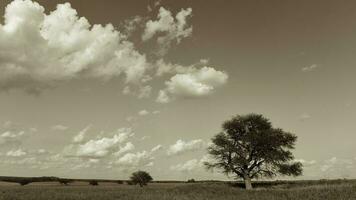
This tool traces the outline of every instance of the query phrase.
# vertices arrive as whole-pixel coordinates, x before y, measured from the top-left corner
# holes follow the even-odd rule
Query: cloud
[[[149,20],[146,25],[142,38],[143,41],[146,41],[150,39],[159,34],[158,39],[157,37],[157,42],[160,47],[159,52],[158,50],[158,55],[162,55],[166,54],[168,50],[171,46],[172,42],[180,43],[182,39],[191,36],[193,28],[187,24],[187,20],[192,14],[192,8],[183,9],[174,17],[170,11],[162,7],[160,7],[158,15],[156,20]]]
[[[194,159],[190,160],[182,164],[178,164],[170,167],[171,170],[187,172],[187,171],[191,171],[201,166],[200,165],[200,164],[198,160],[197,159]]]
[[[167,103],[178,97],[197,97],[209,95],[214,92],[217,87],[225,83],[227,78],[227,74],[210,67],[204,67],[200,69],[190,66],[186,67],[154,60],[148,61],[145,54],[138,51],[133,42],[129,41],[129,36],[135,28],[146,21],[142,40],[147,41],[156,37],[160,49],[158,53],[163,56],[174,43],[179,44],[181,40],[192,35],[192,28],[187,21],[192,15],[192,8],[183,9],[174,16],[169,10],[161,7],[156,20],[148,20],[144,17],[137,16],[125,22],[121,32],[111,24],[92,24],[84,17],[80,17],[75,9],[71,7],[70,3],[58,4],[55,10],[47,15],[43,6],[31,0],[15,0],[6,6],[4,17],[4,23],[0,25],[0,91],[22,90],[32,94],[40,94],[44,89],[49,89],[73,80],[98,80],[105,81],[125,77],[123,94],[133,94],[139,98],[149,98],[154,88],[146,83],[152,80],[151,70],[157,69],[156,76],[161,76],[166,73],[173,74],[169,81],[165,82],[166,88],[159,91],[158,102]],[[208,60],[202,60],[200,64],[207,64]],[[153,67],[157,63],[158,68]],[[210,75],[215,77],[205,77]]]
[[[143,116],[147,116],[145,115],[151,114],[146,110],[142,110],[138,112],[138,115]]]
[[[176,98],[193,98],[202,97],[210,95],[219,87],[223,85],[227,82],[228,76],[225,72],[218,71],[213,68],[209,67],[204,67],[200,69],[195,69],[192,71],[186,73],[178,74],[174,75],[169,81],[166,81],[166,89],[160,90],[156,101],[160,103],[167,103],[171,101]]]
[[[302,72],[310,72],[315,70],[320,66],[316,64],[312,64],[311,66],[304,67],[302,68]]]
[[[118,156],[122,155],[122,154],[127,152],[130,151],[134,150],[135,148],[135,147],[131,142],[127,142],[125,145],[125,146],[119,148],[119,150],[112,155]]]
[[[64,131],[69,129],[69,127],[62,125],[55,125],[51,127],[52,130],[57,131]]]
[[[0,136],[0,149],[1,147],[10,146],[15,147],[21,145],[21,144],[25,138],[29,137],[32,134],[38,131],[34,128],[27,128],[23,127],[19,124],[9,121],[7,121],[1,126],[3,127],[0,126]]]
[[[152,166],[154,158],[155,157],[152,157],[151,153],[146,151],[141,151],[143,152],[129,153],[128,153],[123,156],[116,161],[115,164],[128,168],[137,168],[147,166]]]
[[[170,146],[169,147],[167,151],[167,155],[173,155],[182,154],[180,153],[195,151],[203,148],[204,146],[205,145],[203,140],[199,139],[195,140],[187,141],[180,140],[176,141],[176,143]]]
[[[151,152],[155,152],[161,149],[162,149],[162,145],[158,145],[154,147],[151,149]]]
[[[116,134],[111,137],[103,137],[95,139],[92,139],[82,144],[73,145],[73,144],[66,147],[65,152],[66,154],[71,156],[82,157],[99,158],[107,156],[115,152],[120,146],[118,145],[124,142],[125,142],[128,138],[132,136],[133,134],[130,129],[119,129]]]
[[[85,135],[91,127],[91,125],[89,125],[82,130],[73,138],[73,142],[76,143],[81,143],[84,139]]]
[[[311,117],[308,113],[305,113],[303,114],[299,117],[300,122],[301,121],[305,121],[312,118]]]
[[[11,150],[6,153],[6,156],[11,157],[21,157],[26,155],[27,153],[21,149],[17,149],[19,150]]]
[[[302,163],[304,167],[307,167],[317,164],[317,161],[313,160],[309,160],[308,162],[308,160],[300,159],[296,159],[293,161]]]
[[[171,166],[170,169],[175,171],[186,172],[190,172],[194,170],[201,169],[204,167],[204,163],[207,162],[211,161],[211,159],[208,155],[204,155],[200,160],[196,159],[194,159],[186,161],[186,162]]]
[[[71,7],[70,3],[59,4],[56,9],[47,15],[44,8],[37,3],[30,0],[13,0],[6,8],[4,18],[4,24],[0,24],[0,69],[2,73],[0,75],[0,90],[6,90],[17,89],[24,90],[28,92],[39,92],[44,89],[55,86],[60,82],[76,79],[89,78],[104,80],[109,80],[125,73],[126,83],[137,83],[144,77],[147,66],[146,57],[135,49],[133,43],[127,40],[125,35],[117,31],[111,23],[104,26],[99,24],[91,25],[86,18],[78,16],[77,11]]]

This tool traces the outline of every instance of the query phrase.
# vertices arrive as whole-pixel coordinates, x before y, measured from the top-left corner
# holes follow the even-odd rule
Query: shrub
[[[133,185],[135,184],[131,181],[126,181],[127,185]]]
[[[22,186],[30,184],[32,181],[27,179],[22,179],[21,181],[20,179],[18,183]]]
[[[195,179],[190,179],[186,182],[189,183],[195,183],[196,182]]]
[[[90,180],[92,181],[89,181],[89,185],[96,186],[100,185],[99,184],[98,181],[94,180]]]
[[[62,185],[67,185],[72,182],[73,182],[73,180],[67,179],[59,179],[58,182]]]

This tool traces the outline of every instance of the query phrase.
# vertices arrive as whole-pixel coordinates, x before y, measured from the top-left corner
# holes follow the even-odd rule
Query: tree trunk
[[[246,190],[251,190],[252,188],[251,178],[247,175],[245,175],[244,178],[245,186]]]

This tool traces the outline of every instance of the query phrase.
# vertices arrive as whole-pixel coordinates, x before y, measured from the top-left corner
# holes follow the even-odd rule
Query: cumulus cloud
[[[120,146],[119,150],[112,155],[118,156],[122,155],[124,153],[131,151],[135,149],[135,147],[131,142],[127,142],[124,147],[123,145],[122,147]]]
[[[311,115],[307,114],[309,113],[305,113],[301,115],[300,114],[299,120],[301,121],[305,121],[309,119],[311,119]]]
[[[324,161],[323,165],[320,166],[320,170],[323,172],[328,173],[340,173],[351,170],[353,167],[354,169],[354,161],[351,159],[342,159],[334,157],[331,158]]]
[[[316,64],[312,64],[312,65],[305,67],[304,67],[301,69],[303,73],[304,72],[310,72],[315,70],[320,66]]]
[[[78,16],[77,11],[71,7],[70,3],[59,4],[56,9],[47,15],[44,8],[37,3],[30,0],[13,0],[6,8],[4,18],[4,24],[0,24],[0,69],[2,73],[0,75],[0,87],[2,90],[19,89],[34,92],[53,86],[62,81],[84,78],[95,78],[105,80],[111,79],[122,74],[126,74],[126,82],[130,83],[138,81],[144,77],[147,66],[146,57],[135,49],[133,43],[127,40],[125,35],[116,30],[111,23],[104,26],[99,24],[91,25],[86,18]]]
[[[158,55],[162,55],[166,54],[168,50],[171,46],[172,42],[180,43],[182,39],[191,36],[192,32],[192,26],[189,26],[187,22],[188,17],[191,17],[192,13],[192,8],[183,9],[174,17],[170,11],[165,9],[166,8],[161,7],[157,16],[158,20],[149,20],[146,24],[145,30],[142,36],[142,41],[146,41],[150,39],[159,34],[158,39],[157,37],[157,42],[160,47],[159,52],[158,50]]]
[[[167,151],[167,155],[175,155],[180,154],[186,152],[195,151],[203,148],[204,146],[205,145],[203,140],[199,139],[195,140],[188,141],[180,140],[176,141],[176,143],[170,146],[169,147]]]
[[[27,154],[24,150],[20,149],[16,150],[11,150],[6,153],[7,156],[12,157],[21,157],[26,155]]]
[[[154,158],[149,151],[142,151],[142,152],[130,153],[128,153],[119,158],[115,163],[116,164],[124,167],[131,168],[135,168],[147,166],[152,166]]]
[[[141,116],[145,116],[149,114],[149,111],[145,110],[142,110],[137,113]]]
[[[158,145],[154,147],[151,149],[151,152],[155,152],[160,150],[161,148],[162,150],[162,145]]]
[[[128,138],[132,136],[133,134],[130,129],[119,129],[116,134],[111,137],[101,137],[96,139],[92,139],[82,144],[74,144],[70,145],[65,149],[65,153],[68,155],[72,156],[83,157],[98,158],[107,156],[115,152],[121,143],[125,142]]]
[[[313,160],[308,160],[300,159],[296,159],[293,161],[302,163],[304,167],[307,167],[317,164],[317,161]]]
[[[204,167],[204,163],[207,162],[211,161],[211,159],[208,155],[204,155],[200,160],[198,159],[194,159],[186,161],[186,162],[171,166],[170,169],[176,171],[185,172],[189,172],[195,170],[202,169]]]
[[[51,127],[52,130],[57,131],[63,131],[68,130],[69,127],[62,125],[58,124],[60,125],[55,125]]]
[[[73,138],[73,142],[75,143],[79,143],[83,141],[85,136],[85,135],[91,127],[91,125],[89,125],[82,130]]]
[[[204,67],[200,69],[194,69],[188,72],[174,75],[169,81],[166,81],[166,89],[160,90],[156,101],[160,103],[167,103],[176,98],[194,98],[207,96],[213,93],[219,87],[223,85],[227,82],[228,76],[225,72],[215,70],[214,68],[208,67]]]
[[[32,128],[26,128],[21,126],[21,125],[14,123],[10,121],[6,121],[1,127],[0,125],[0,148],[2,147],[9,146],[16,147],[14,146],[19,146],[23,141],[26,138],[37,131],[36,129]]]
[[[173,73],[171,79],[165,82],[166,88],[159,91],[158,102],[165,103],[169,102],[177,97],[199,97],[208,95],[214,92],[216,88],[225,83],[227,79],[227,74],[210,67],[204,67],[200,69],[190,66],[186,67],[154,60],[148,62],[145,54],[136,49],[134,43],[129,40],[130,33],[138,24],[146,22],[142,38],[143,42],[157,37],[157,41],[160,47],[159,54],[163,55],[173,43],[180,43],[182,39],[189,37],[192,33],[192,27],[188,23],[188,18],[192,16],[192,8],[183,9],[174,16],[169,10],[161,7],[156,20],[148,20],[144,17],[135,17],[124,23],[121,32],[112,25],[91,24],[85,17],[80,17],[75,9],[68,3],[58,4],[56,9],[47,14],[43,6],[31,0],[14,0],[5,8],[4,23],[0,25],[0,91],[21,90],[34,94],[39,94],[42,90],[55,87],[59,84],[73,80],[93,79],[107,81],[120,77],[125,77],[123,94],[133,94],[139,98],[149,98],[154,88],[146,83],[153,78],[150,70],[157,69],[156,76],[160,76],[167,73]],[[201,64],[206,64],[208,60],[202,60]],[[153,68],[155,62],[159,68]]]

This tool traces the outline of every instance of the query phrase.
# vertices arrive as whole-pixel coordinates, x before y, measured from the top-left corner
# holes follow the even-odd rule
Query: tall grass
[[[345,182],[343,183],[331,184],[295,185],[292,187],[281,187],[281,185],[274,187],[263,188],[263,187],[250,191],[246,191],[240,188],[231,186],[223,183],[216,183],[168,184],[158,183],[152,184],[147,187],[143,188],[127,185],[100,185],[97,187],[93,187],[86,185],[76,186],[42,185],[28,185],[24,187],[18,186],[0,186],[0,200],[83,200],[132,200],[136,199],[145,200],[232,200],[317,200],[351,200],[356,199],[356,183]]]

